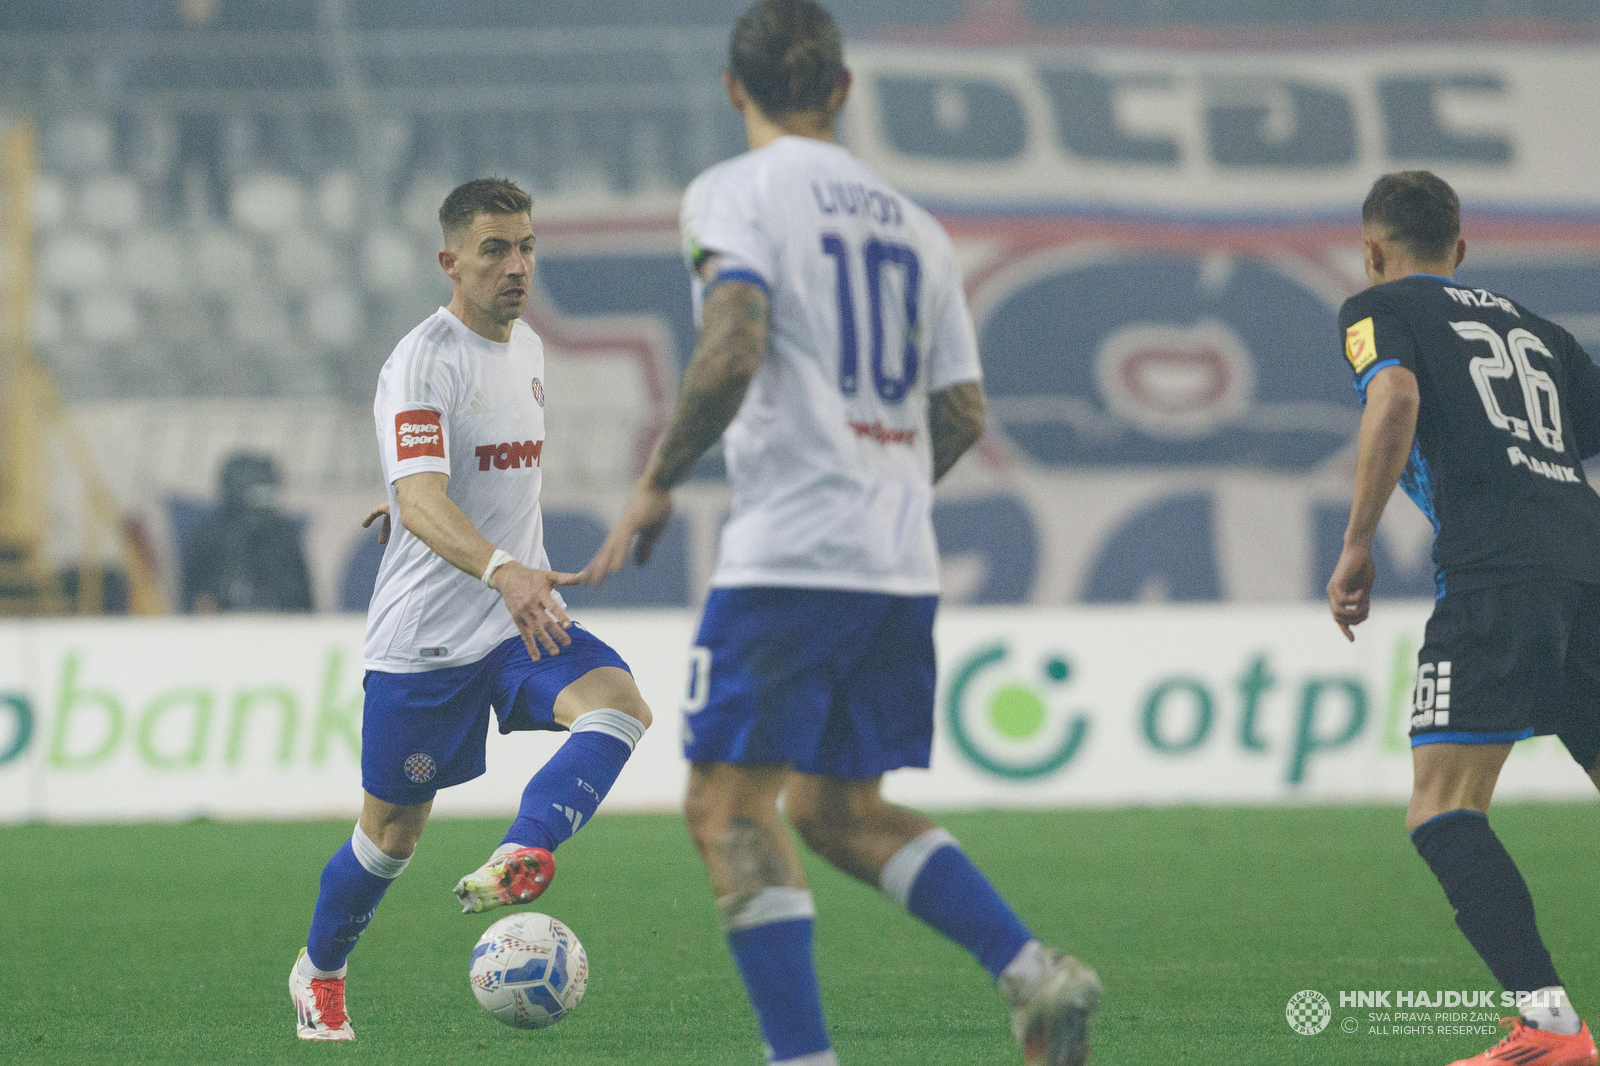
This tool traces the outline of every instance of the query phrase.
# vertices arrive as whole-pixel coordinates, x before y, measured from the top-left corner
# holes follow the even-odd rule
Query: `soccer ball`
[[[543,913],[522,912],[498,920],[485,931],[472,952],[469,967],[471,987],[481,1006],[501,1022],[517,1028],[534,1029],[552,1025],[576,1007],[586,990],[588,971],[586,952],[574,934],[561,922]]]

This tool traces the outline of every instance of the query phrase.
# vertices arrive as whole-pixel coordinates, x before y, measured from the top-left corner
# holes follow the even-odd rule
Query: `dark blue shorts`
[[[692,657],[685,727],[685,755],[693,763],[789,764],[803,773],[866,781],[898,767],[928,767],[931,750],[935,688],[935,658],[932,628],[938,597],[820,589],[751,587],[713,589],[706,603]]]
[[[485,773],[485,747],[491,708],[498,717],[500,732],[562,729],[553,720],[553,703],[567,685],[595,668],[609,666],[628,669],[614,649],[576,624],[568,630],[572,645],[534,663],[519,636],[506,639],[480,662],[414,673],[367,672],[365,680],[361,760],[364,791],[396,805],[416,805],[432,799],[438,790],[470,780]]]

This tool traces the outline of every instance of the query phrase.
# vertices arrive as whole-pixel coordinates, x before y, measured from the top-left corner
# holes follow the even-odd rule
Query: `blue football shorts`
[[[935,655],[932,631],[938,596],[901,596],[863,591],[763,587],[713,588],[704,609],[692,661],[685,725],[685,755],[693,763],[787,764],[804,773],[866,781],[898,767],[928,767],[931,752],[935,689]]]
[[[509,637],[483,659],[471,664],[412,673],[368,672],[365,677],[361,761],[364,790],[374,796],[397,805],[416,805],[432,799],[438,790],[476,778],[485,772],[485,749],[491,708],[497,717],[501,734],[519,730],[560,730],[553,717],[553,703],[568,684],[597,667],[612,666],[627,670],[626,662],[609,646],[575,623],[568,631],[572,643],[558,654],[532,661],[520,636]]]

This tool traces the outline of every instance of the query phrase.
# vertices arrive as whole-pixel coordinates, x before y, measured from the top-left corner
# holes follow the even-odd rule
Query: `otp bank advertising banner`
[[[949,610],[938,623],[940,673],[933,768],[890,774],[885,789],[900,802],[935,808],[1404,801],[1411,781],[1406,729],[1426,603],[1390,602],[1347,645],[1321,609],[1226,607]],[[19,623],[0,626],[0,821],[353,816],[359,805],[362,621],[343,616],[319,621],[258,619]],[[675,808],[688,774],[678,745],[699,694],[690,677],[691,612],[594,612],[583,619],[628,659],[657,718],[606,803],[608,810]],[[437,810],[449,814],[506,812],[562,734],[490,735],[488,774],[440,795]],[[1501,780],[1500,798],[1584,798],[1594,788],[1553,737],[1519,744]]]

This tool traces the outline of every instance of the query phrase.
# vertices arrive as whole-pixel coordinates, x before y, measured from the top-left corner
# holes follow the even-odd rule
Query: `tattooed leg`
[[[811,949],[814,908],[796,853],[775,806],[789,773],[786,767],[714,764],[693,766],[685,810],[691,831],[710,875],[729,944],[774,1063],[800,1061],[818,1066],[834,1063],[823,1018]]]

